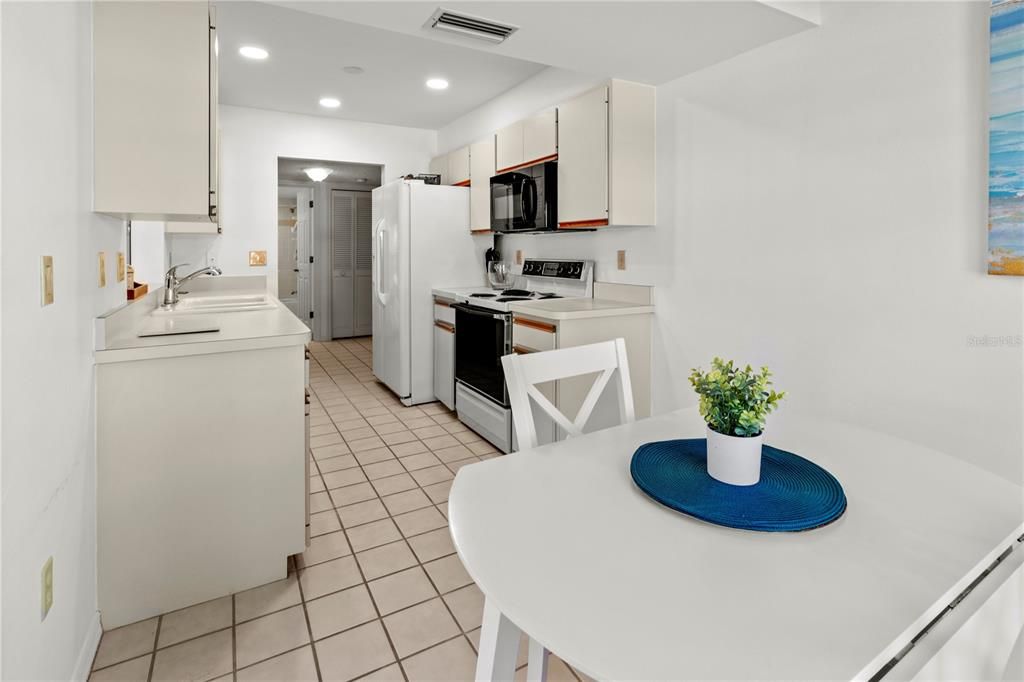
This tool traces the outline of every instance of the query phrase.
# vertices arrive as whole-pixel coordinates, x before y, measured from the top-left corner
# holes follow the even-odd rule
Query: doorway
[[[379,165],[299,158],[279,157],[278,162],[279,222],[291,220],[290,233],[279,232],[280,267],[278,285],[280,299],[301,319],[309,325],[316,340],[367,336],[372,333],[371,276],[372,251],[371,246],[372,190],[381,184],[384,169]],[[294,216],[286,214],[280,202],[295,194]],[[307,174],[308,169],[320,169],[320,173]],[[292,291],[295,295],[289,300],[284,297]]]

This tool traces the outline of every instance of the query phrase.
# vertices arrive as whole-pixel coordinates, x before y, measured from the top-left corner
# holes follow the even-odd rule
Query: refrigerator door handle
[[[387,306],[387,295],[382,288],[383,283],[382,274],[383,270],[382,263],[384,259],[384,255],[383,251],[385,242],[384,236],[386,231],[381,225],[384,220],[378,221],[377,234],[377,243],[376,276],[376,281],[375,292],[382,306]]]

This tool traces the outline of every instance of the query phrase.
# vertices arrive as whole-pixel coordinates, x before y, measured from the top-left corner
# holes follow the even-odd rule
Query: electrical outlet
[[[42,256],[41,261],[41,305],[46,306],[54,303],[54,289],[53,256]]]
[[[98,286],[102,288],[106,286],[106,267],[105,252],[102,251],[98,253]]]
[[[518,264],[522,264],[523,262],[523,254],[522,250],[517,250],[516,252],[515,259],[515,263]]]
[[[267,253],[264,249],[259,251],[249,251],[249,266],[267,266]]]
[[[617,270],[626,270],[626,250],[617,250]]]
[[[43,567],[41,575],[41,620],[45,620],[53,604],[53,556],[48,558]]]
[[[117,282],[121,282],[125,280],[126,265],[124,252],[119,251],[117,254],[117,265],[116,276]]]

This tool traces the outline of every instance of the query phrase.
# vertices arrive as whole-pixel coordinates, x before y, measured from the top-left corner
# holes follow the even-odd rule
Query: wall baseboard
[[[70,679],[76,682],[80,681],[84,682],[88,679],[90,670],[97,651],[102,633],[102,629],[100,619],[100,613],[96,611],[88,630],[77,659],[73,673]]]

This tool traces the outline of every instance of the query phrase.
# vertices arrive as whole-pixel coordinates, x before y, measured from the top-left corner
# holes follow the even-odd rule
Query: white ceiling
[[[283,1],[277,4],[323,16],[344,19],[448,45],[466,46],[476,51],[475,59],[501,55],[601,76],[609,76],[658,85],[816,25],[794,14],[806,14],[813,2],[779,2],[772,5],[752,0],[708,1],[659,0],[577,1],[554,0],[542,2],[504,1],[451,2],[446,0],[416,1]],[[499,45],[423,27],[437,6],[518,26],[519,30]]]
[[[355,183],[364,180],[363,188],[370,189],[380,185],[380,166],[374,165],[320,160],[289,158],[278,158],[278,182],[299,183],[307,183],[311,181],[302,169],[313,167],[330,168],[333,172],[325,181],[339,183]]]
[[[248,2],[219,2],[216,7],[219,50],[220,101],[225,104],[424,128],[437,129],[514,86],[543,69],[544,65],[496,54],[483,53],[473,49],[268,4]],[[270,51],[268,60],[252,61],[238,55],[240,45],[258,45]],[[448,91],[433,91],[424,86],[428,77],[443,77],[451,82]],[[328,110],[317,104],[322,96],[338,97],[342,102],[340,109]],[[347,75],[341,68],[352,65],[364,67],[362,75]],[[422,5],[421,9],[429,14],[434,5]]]

